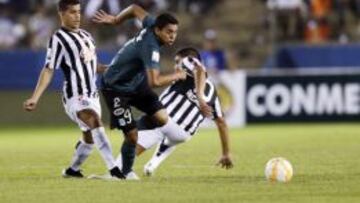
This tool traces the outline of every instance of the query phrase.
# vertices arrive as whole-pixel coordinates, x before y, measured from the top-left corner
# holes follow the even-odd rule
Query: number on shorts
[[[127,109],[124,114],[124,117],[126,121],[128,124],[131,123],[132,119],[131,117],[131,113],[129,109]]]
[[[121,101],[119,97],[115,97],[114,100],[114,108],[119,108],[121,106],[120,101]]]

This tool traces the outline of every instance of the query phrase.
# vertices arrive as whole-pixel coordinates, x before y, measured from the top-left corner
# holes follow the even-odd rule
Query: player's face
[[[178,70],[182,69],[182,60],[185,58],[180,56],[181,55],[176,55],[174,59],[175,64],[174,67],[175,70],[180,69]]]
[[[165,28],[160,29],[156,28],[155,31],[156,35],[159,37],[162,42],[163,43],[167,45],[171,45],[175,42],[176,36],[177,38],[178,25],[174,24],[169,24],[164,27]]]
[[[64,26],[71,29],[77,29],[80,27],[81,15],[81,11],[80,4],[76,4],[78,5],[69,5],[68,8],[64,11],[60,12],[61,19],[63,26]]]

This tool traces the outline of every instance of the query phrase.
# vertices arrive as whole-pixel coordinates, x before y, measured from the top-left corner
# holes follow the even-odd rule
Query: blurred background
[[[92,33],[97,44],[97,50],[100,61],[107,65],[120,47],[141,29],[138,21],[128,21],[117,28],[91,24],[91,18],[97,10],[102,9],[115,15],[132,3],[137,3],[154,15],[165,11],[174,13],[180,21],[179,35],[174,47],[164,49],[162,55],[162,64],[164,72],[172,71],[172,60],[176,49],[189,45],[198,48],[201,52],[203,63],[207,66],[210,78],[216,83],[228,121],[233,126],[242,126],[248,123],[272,122],[356,121],[360,120],[360,46],[357,42],[360,38],[360,0],[174,0],[82,0],[83,28]],[[22,109],[22,102],[30,96],[44,62],[47,41],[59,24],[55,0],[0,0],[0,122],[2,126],[44,124],[49,125],[62,125],[71,123],[63,111],[60,99],[62,80],[62,72],[58,71],[49,91],[42,97],[36,114],[25,113]]]

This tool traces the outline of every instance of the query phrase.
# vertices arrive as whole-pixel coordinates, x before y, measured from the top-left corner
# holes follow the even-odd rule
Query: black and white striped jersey
[[[45,67],[51,69],[62,69],[64,76],[63,95],[65,99],[69,99],[75,96],[91,96],[96,95],[97,90],[96,83],[96,75],[97,59],[95,51],[96,47],[92,36],[87,32],[81,29],[76,32],[69,31],[64,28],[61,28],[53,34],[48,43]]]
[[[173,84],[164,91],[160,96],[160,100],[165,107],[170,117],[183,129],[190,134],[193,135],[196,131],[205,118],[200,111],[198,102],[195,90],[194,78],[188,76],[187,79],[183,81],[178,81]],[[212,119],[218,118],[223,116],[219,100],[215,87],[211,81],[206,80],[205,93],[205,99],[208,104],[213,108],[213,115]]]

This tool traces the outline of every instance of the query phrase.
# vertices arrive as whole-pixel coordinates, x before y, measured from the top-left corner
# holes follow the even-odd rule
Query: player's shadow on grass
[[[158,178],[159,182],[163,182],[173,181],[179,183],[179,182],[190,183],[188,182],[197,183],[213,183],[215,184],[220,182],[223,183],[231,183],[248,182],[260,182],[264,181],[264,177],[262,176],[255,176],[235,175],[229,175],[211,176],[207,176],[203,175],[205,176],[189,176],[169,177],[162,177]]]

